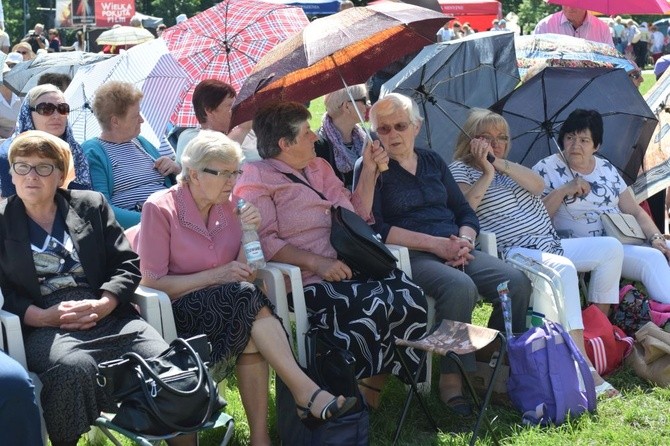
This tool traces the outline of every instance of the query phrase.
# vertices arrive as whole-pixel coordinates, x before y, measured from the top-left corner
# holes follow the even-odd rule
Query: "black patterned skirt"
[[[262,307],[269,307],[274,313],[274,307],[268,298],[253,284],[246,282],[234,282],[195,291],[184,296],[172,302],[173,311],[177,330],[180,337],[186,338],[201,334],[206,334],[212,346],[211,358],[217,381],[231,373],[238,356],[246,347],[250,339],[252,325]]]
[[[144,357],[154,357],[169,347],[159,334],[129,306],[121,306],[88,330],[80,331],[67,331],[56,328],[39,328],[32,331],[25,338],[26,355],[29,369],[37,374],[42,382],[41,401],[48,433],[52,442],[69,442],[77,439],[88,430],[102,411],[114,411],[116,406],[110,395],[96,384],[97,364],[118,358],[126,352],[133,351]],[[68,288],[51,293],[39,303],[41,307],[46,308],[67,300],[99,299],[89,288]]]
[[[396,269],[386,279],[362,281],[352,280],[333,282],[325,281],[304,286],[306,304],[311,313],[309,323],[331,334],[332,340],[355,355],[357,378],[364,378],[384,373],[390,373],[401,377],[401,368],[394,342],[395,337],[406,339],[417,339],[425,335],[427,322],[427,301],[422,289],[411,281],[402,271]],[[409,348],[405,357],[412,372],[416,372],[419,362],[419,356]]]

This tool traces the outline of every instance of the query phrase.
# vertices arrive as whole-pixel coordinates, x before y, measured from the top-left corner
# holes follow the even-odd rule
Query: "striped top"
[[[534,196],[509,177],[496,172],[493,180],[483,197],[476,211],[480,224],[480,229],[495,233],[499,252],[503,258],[512,247],[521,247],[538,250],[562,256],[563,252],[559,238],[543,203],[539,196]],[[481,178],[482,172],[460,161],[454,161],[449,167],[456,182],[471,185]]]
[[[153,192],[165,189],[165,179],[154,167],[154,160],[142,147],[137,139],[122,143],[114,143],[97,138],[107,154],[112,167],[114,189],[111,192],[111,204],[123,209],[136,210],[136,205],[142,205]]]

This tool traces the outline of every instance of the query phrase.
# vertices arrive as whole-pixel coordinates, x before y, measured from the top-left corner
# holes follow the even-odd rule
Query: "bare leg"
[[[298,405],[306,407],[312,396],[319,387],[300,368],[294,358],[293,353],[288,343],[287,337],[280,323],[265,306],[259,313],[252,329],[251,340],[257,349],[291,391]],[[332,395],[324,391],[317,395],[311,407],[311,414],[318,417],[322,409],[333,399]],[[345,401],[345,397],[340,397],[337,404],[340,408]]]
[[[268,364],[258,352],[254,343],[251,339],[245,350],[238,359],[236,366],[236,371],[241,400],[249,423],[251,446],[267,446],[271,444],[268,432],[267,416],[268,412],[268,393],[269,373]]]
[[[388,374],[380,374],[382,375],[377,375],[361,380],[361,385],[359,385],[359,389],[367,404],[374,409],[379,408],[381,397],[381,392],[388,377]]]
[[[594,367],[586,352],[583,334],[583,330],[571,330],[569,333],[571,337],[575,344],[583,355],[587,362],[590,368],[592,376],[596,387],[604,383],[605,381],[597,372]],[[615,389],[611,389],[605,392],[610,397],[618,395],[620,393]],[[609,308],[609,304],[605,304],[608,308]]]
[[[440,375],[439,385],[440,399],[445,403],[455,397],[463,395],[462,390],[462,378],[459,373],[444,373]]]

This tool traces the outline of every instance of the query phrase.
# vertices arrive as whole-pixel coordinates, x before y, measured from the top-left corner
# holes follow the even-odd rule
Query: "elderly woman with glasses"
[[[69,189],[91,189],[91,180],[88,162],[81,147],[74,138],[72,131],[68,123],[68,116],[70,109],[61,90],[50,84],[44,84],[32,88],[28,93],[21,107],[17,121],[16,128],[13,136],[5,141],[0,147],[0,196],[5,197],[13,195],[16,191],[10,175],[10,167],[7,159],[7,155],[10,144],[17,135],[29,130],[40,130],[58,137],[67,142],[73,157],[75,173],[75,178],[69,185]]]
[[[532,169],[542,177],[544,184],[544,203],[556,229],[570,233],[576,237],[592,237],[605,235],[600,216],[605,213],[626,213],[634,216],[648,240],[644,245],[623,244],[623,257],[622,276],[628,279],[642,282],[652,299],[664,303],[670,303],[670,268],[668,264],[670,249],[663,235],[651,218],[635,200],[622,177],[609,161],[596,155],[603,140],[603,118],[597,111],[577,109],[570,113],[559,131],[558,142],[562,153],[552,155],[538,162]]]
[[[236,204],[239,197],[233,195],[232,191],[240,172],[241,151],[238,145],[220,132],[202,130],[186,147],[181,160],[183,168],[178,184],[167,190],[153,193],[143,207],[137,250],[141,258],[142,284],[164,291],[171,297],[178,334],[184,338],[205,333],[212,346],[212,359],[217,380],[226,375],[229,367],[234,366],[237,373],[238,385],[250,428],[252,445],[270,445],[267,425],[269,364],[289,387],[298,406],[300,416],[308,425],[336,418],[349,410],[356,402],[356,398],[335,397],[322,390],[304,374],[295,361],[287,337],[270,301],[254,284],[254,269],[247,264],[241,244],[242,225],[260,226],[260,214],[254,206],[247,204],[238,215]]]
[[[298,102],[270,103],[259,110],[253,120],[253,128],[258,138],[259,153],[264,160],[246,164],[244,173],[234,191],[258,207],[262,218],[259,233],[266,258],[300,266],[306,304],[310,314],[310,323],[319,329],[335,343],[352,352],[356,360],[356,374],[362,386],[362,393],[372,408],[380,404],[380,392],[388,374],[401,374],[400,355],[405,353],[395,349],[394,338],[416,339],[426,333],[426,301],[423,292],[399,270],[394,270],[385,279],[375,280],[355,275],[349,265],[337,258],[337,253],[329,241],[331,229],[331,206],[339,206],[354,211],[364,219],[371,220],[371,207],[375,180],[379,174],[378,166],[387,163],[388,157],[377,141],[363,148],[360,180],[353,193],[339,180],[326,160],[316,157],[314,147],[317,136],[309,127],[310,111]],[[406,361],[415,371],[418,367],[418,357],[411,353],[406,355]]]
[[[11,52],[15,52],[21,55],[24,61],[28,61],[34,59],[36,56],[30,44],[26,42],[21,42],[14,45]]]
[[[362,120],[366,120],[370,104],[365,83],[344,88],[328,94],[323,98],[326,109],[321,126],[316,132],[319,138],[315,144],[316,156],[326,159],[331,165],[336,174],[348,188],[352,187],[354,166],[357,159],[361,156],[362,152],[368,141],[366,132],[359,124]]]
[[[541,177],[530,169],[507,160],[511,145],[507,121],[502,116],[485,109],[473,109],[463,126],[463,131],[459,134],[453,162],[449,167],[457,183],[471,207],[476,211],[482,229],[496,234],[497,245],[502,258],[513,256],[517,253],[535,260],[553,269],[560,275],[564,298],[558,320],[569,333],[586,358],[584,343],[580,293],[577,272],[591,271],[588,298],[606,313],[611,305],[619,302],[619,282],[623,259],[623,248],[616,239],[609,237],[560,239],[553,226],[541,198],[544,185]],[[609,396],[619,393],[592,368],[597,393]]]
[[[162,337],[138,315],[130,300],[140,280],[139,257],[132,250],[104,197],[99,193],[88,191],[70,191],[62,189],[71,178],[71,154],[69,145],[61,139],[43,131],[29,130],[16,137],[9,148],[12,180],[16,187],[16,194],[8,198],[0,207],[0,286],[5,299],[4,309],[17,314],[22,323],[28,369],[38,374],[43,385],[41,399],[45,422],[52,446],[75,446],[83,433],[87,432],[102,411],[113,411],[116,406],[110,394],[102,391],[96,382],[97,363],[116,359],[126,352],[133,351],[146,358],[158,355],[168,347]],[[191,436],[171,441],[173,445],[195,444],[195,439]]]
[[[182,170],[176,162],[172,151],[162,154],[148,141],[139,135],[144,120],[140,113],[140,101],[144,94],[131,83],[113,81],[106,83],[97,89],[93,103],[93,111],[102,129],[100,136],[88,140],[82,145],[90,166],[93,189],[103,193],[112,206],[116,217],[122,227],[128,228],[139,223],[143,203],[152,193],[172,186],[176,181],[175,175]]]
[[[370,117],[372,126],[390,157],[389,168],[377,178],[373,207],[374,221],[373,226],[387,243],[403,245],[409,248],[413,280],[435,299],[436,320],[446,319],[469,323],[476,303],[481,295],[494,306],[488,325],[499,330],[504,330],[503,312],[498,299],[497,286],[507,280],[512,309],[512,327],[515,333],[525,332],[527,311],[531,290],[531,284],[524,274],[497,258],[474,249],[474,241],[480,227],[477,217],[454,180],[444,160],[435,152],[414,146],[422,121],[417,104],[409,97],[394,93],[384,97],[372,106]],[[471,403],[464,398],[461,378],[453,361],[443,356],[440,366],[440,397],[447,407],[460,415],[469,415],[472,410]],[[473,371],[475,367],[475,355],[468,355],[462,359],[467,371]]]

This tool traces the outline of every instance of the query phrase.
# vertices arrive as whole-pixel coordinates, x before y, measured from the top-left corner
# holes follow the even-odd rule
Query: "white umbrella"
[[[114,80],[132,83],[145,93],[140,106],[145,121],[142,125],[141,134],[155,146],[162,149],[169,146],[164,136],[166,127],[170,117],[192,82],[184,70],[169,52],[161,38],[135,47],[108,60],[79,68],[65,94],[71,109],[69,120],[75,138],[80,144],[86,140],[100,135],[101,129],[97,120],[93,114],[91,108],[97,88],[105,82]]]
[[[144,28],[127,26],[120,26],[108,30],[100,34],[100,35],[96,40],[97,45],[112,45],[116,46],[131,45],[137,45],[154,39],[155,38],[153,34]]]

